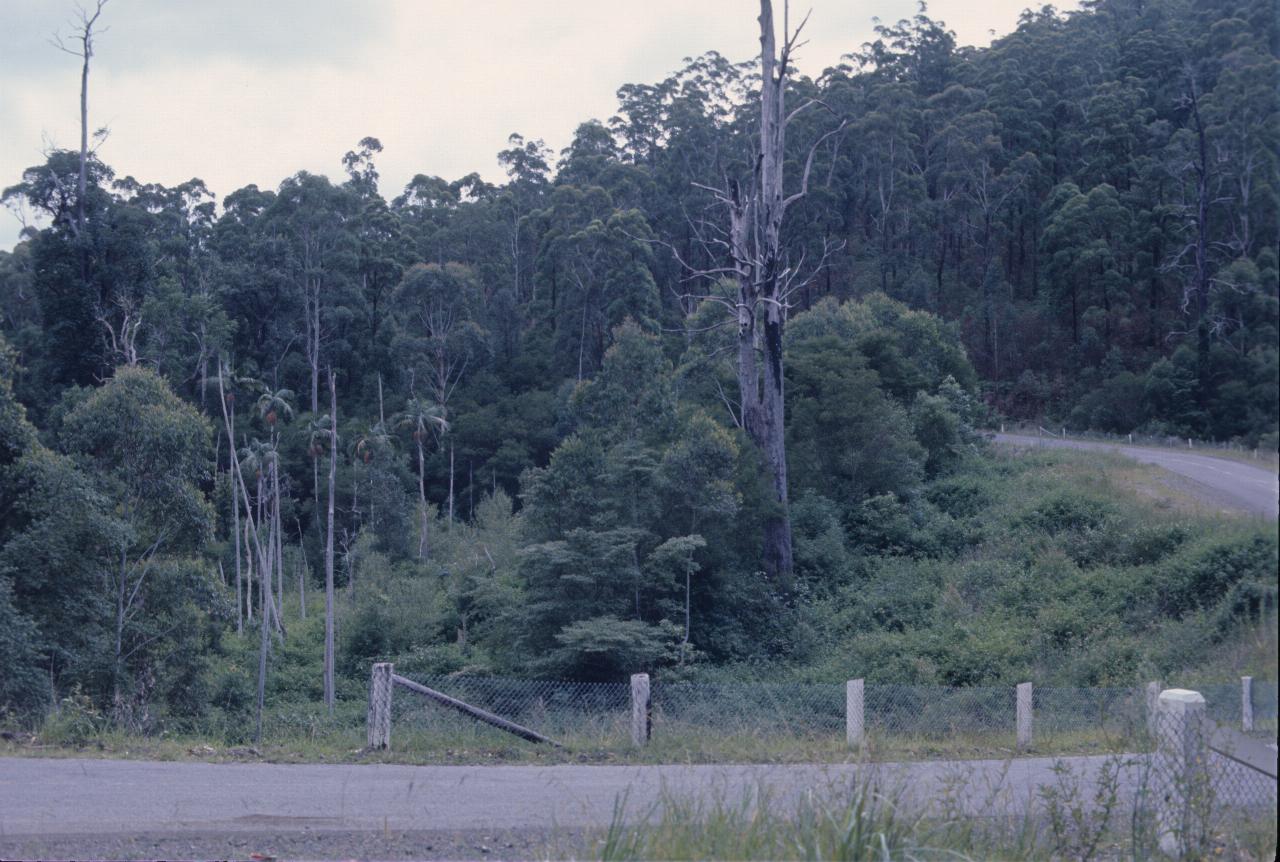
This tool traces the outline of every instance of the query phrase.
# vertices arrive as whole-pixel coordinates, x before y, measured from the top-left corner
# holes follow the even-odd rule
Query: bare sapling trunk
[[[260,637],[257,688],[256,707],[255,743],[261,744],[262,734],[263,715],[265,704],[265,680],[267,672],[267,657],[269,646],[269,637],[268,614],[263,610],[260,621]],[[261,592],[270,595],[270,589]]]
[[[306,575],[309,565],[306,557],[303,531],[299,522],[295,517],[295,523],[297,527],[299,540],[298,573],[298,583],[300,602],[300,619],[306,620]]]
[[[237,634],[243,634],[243,616],[242,577],[239,502],[238,494],[236,490],[234,477],[236,468],[232,465],[229,472],[229,476],[231,483],[234,546],[237,607]],[[238,459],[234,438],[234,412],[228,413],[227,431],[229,443],[229,456],[232,461]]]
[[[428,552],[428,537],[429,519],[425,489],[425,472],[424,451],[420,432],[415,432],[415,439],[417,455],[419,487],[420,537],[418,553],[420,559],[425,559]]]
[[[450,439],[450,456],[449,479],[448,508],[448,525],[451,530],[454,520],[454,485],[455,479],[454,456],[454,448],[452,439]]]
[[[325,611],[324,698],[327,709],[332,712],[335,702],[334,679],[334,509],[337,450],[338,441],[336,425],[336,390],[334,373],[330,368],[328,378],[331,399],[330,420],[330,448],[326,539],[325,552]]]
[[[277,563],[277,607],[282,618],[284,603],[283,541],[282,536],[281,507],[281,497],[279,477],[279,457],[278,451],[272,465],[272,474],[274,505],[275,555]]]
[[[246,615],[249,622],[254,621],[254,598],[253,594],[254,578],[254,563],[252,555],[251,523],[252,517],[246,501],[246,515],[243,526],[245,555],[246,603]]]

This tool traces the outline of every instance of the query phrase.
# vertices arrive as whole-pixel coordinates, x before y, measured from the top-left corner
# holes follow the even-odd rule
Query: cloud
[[[279,67],[297,63],[351,65],[371,42],[383,37],[392,0],[362,0],[358,3],[320,0],[108,0],[100,19],[103,28],[97,44],[97,61],[120,71],[166,72],[212,60],[238,57],[264,67]],[[55,50],[49,42],[56,33],[68,41],[79,25],[77,3],[60,0],[6,0],[6,26],[0,33],[0,49],[6,81],[27,80],[53,74],[75,73],[79,61]],[[80,0],[80,6],[88,8],[94,0]]]

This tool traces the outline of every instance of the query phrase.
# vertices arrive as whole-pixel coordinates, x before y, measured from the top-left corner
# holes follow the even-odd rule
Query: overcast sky
[[[187,0],[109,0],[90,73],[90,126],[111,128],[99,156],[121,176],[171,185],[199,176],[219,198],[251,182],[270,189],[298,169],[341,176],[340,156],[368,134],[380,139],[385,149],[377,160],[383,194],[392,198],[416,172],[454,179],[476,170],[491,182],[504,179],[495,157],[512,132],[543,139],[558,152],[580,121],[611,116],[621,84],[656,82],[681,66],[683,58],[714,49],[733,60],[749,60],[758,49],[755,0]],[[23,168],[42,162],[45,147],[77,148],[79,62],[49,45],[52,33],[69,34],[76,15],[74,0],[0,0],[0,189],[19,181]],[[800,0],[793,9],[812,9],[808,43],[798,59],[802,71],[816,75],[873,36],[873,16],[889,23],[916,13],[913,0]],[[961,44],[984,45],[1013,29],[1026,0],[933,0],[927,13],[955,31]],[[21,225],[11,214],[0,211],[0,248],[11,248]]]

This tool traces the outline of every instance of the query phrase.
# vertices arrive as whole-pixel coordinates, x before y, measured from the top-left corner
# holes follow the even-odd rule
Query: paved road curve
[[[7,841],[43,834],[182,833],[353,830],[583,828],[608,826],[617,797],[626,793],[629,813],[644,812],[663,792],[709,799],[720,793],[733,802],[764,782],[781,803],[808,788],[842,787],[878,776],[882,785],[917,800],[950,799],[973,813],[991,814],[1000,804],[1022,809],[1039,786],[1054,781],[1052,758],[878,765],[692,766],[440,766],[227,764],[74,759],[0,758],[0,856]],[[1065,758],[1087,783],[1106,758],[1100,757]]]
[[[1099,442],[1005,434],[996,434],[995,441],[1001,444],[1024,447],[1067,448],[1119,453],[1143,463],[1153,464],[1192,481],[1197,487],[1189,488],[1206,501],[1275,520],[1279,511],[1280,485],[1277,475],[1263,469],[1228,459],[1182,452]]]

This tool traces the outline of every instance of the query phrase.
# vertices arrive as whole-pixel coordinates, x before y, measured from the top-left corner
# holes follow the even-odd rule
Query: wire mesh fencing
[[[629,687],[626,683],[512,679],[497,677],[454,676],[417,678],[423,685],[549,737],[577,747],[616,748],[625,746],[628,739],[627,725],[631,708]],[[400,739],[425,739],[433,743],[466,747],[505,742],[508,738],[499,731],[477,723],[466,716],[415,697],[410,693],[397,693],[392,702],[392,725]]]
[[[654,680],[640,712],[648,756],[686,761],[746,760],[913,759],[924,757],[1008,757],[1019,751],[1039,755],[1153,751],[1156,737],[1152,724],[1153,692],[1146,687],[1085,688],[1033,686],[1022,704],[1014,687],[952,687],[876,684],[859,685],[856,709],[845,684],[721,683],[669,682]],[[561,743],[566,749],[585,754],[637,756],[633,717],[637,708],[630,684],[458,676],[416,678],[417,683]],[[389,709],[397,747],[474,750],[522,744],[498,730],[407,691],[398,691]],[[1239,729],[1242,713],[1240,685],[1202,686],[1209,722]],[[1223,791],[1246,799],[1255,796],[1254,777],[1223,764]],[[1258,722],[1274,721],[1275,685],[1254,683],[1252,701]]]
[[[1245,699],[1240,685],[1235,683],[1214,683],[1190,686],[1202,694],[1206,701],[1206,710],[1210,719],[1220,724],[1240,727],[1242,723]],[[1277,728],[1277,683],[1252,680],[1248,697],[1254,731],[1275,737]]]

